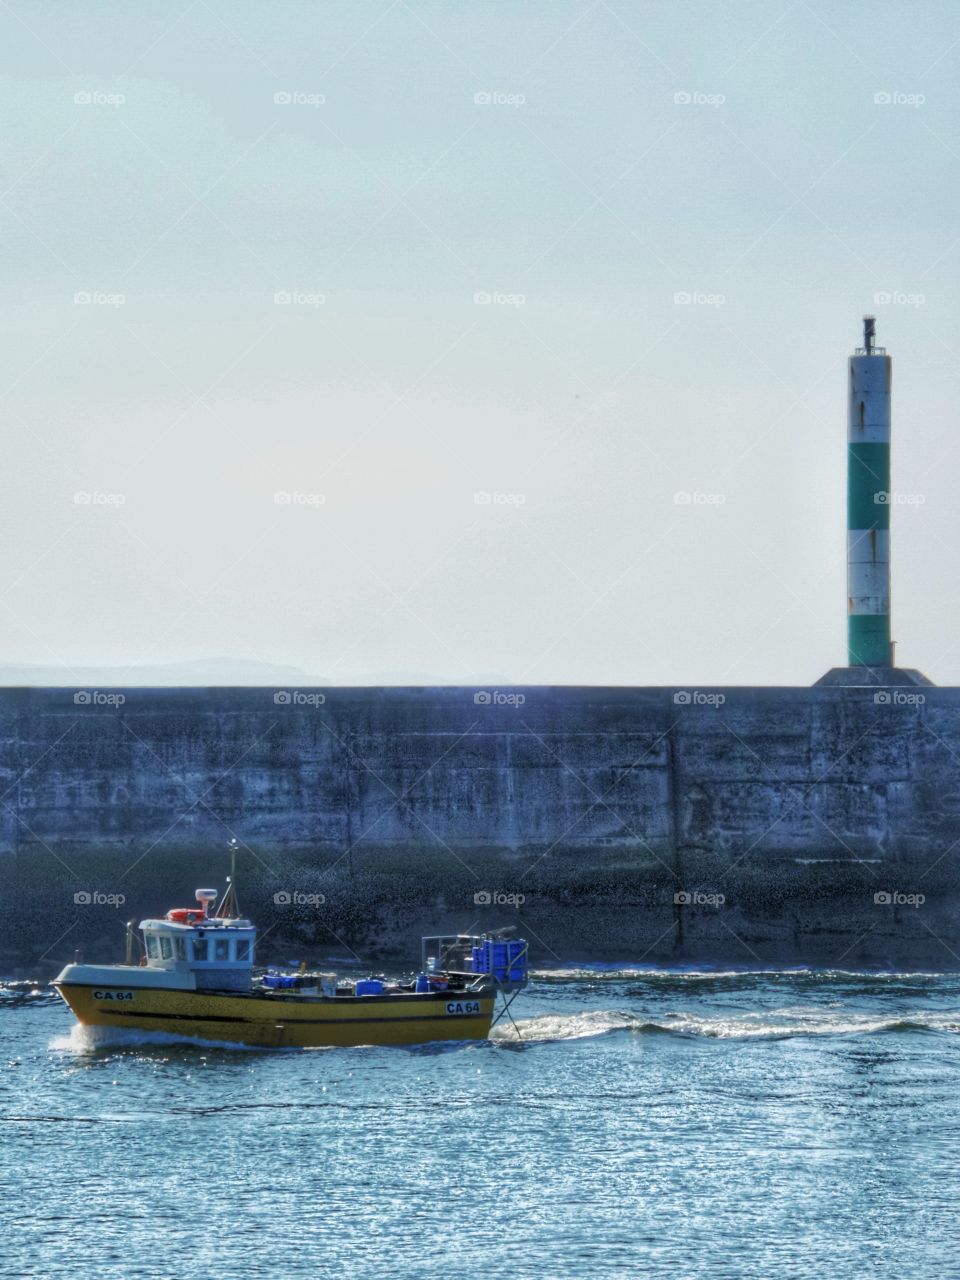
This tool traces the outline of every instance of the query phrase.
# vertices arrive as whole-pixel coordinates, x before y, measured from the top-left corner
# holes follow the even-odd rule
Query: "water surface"
[[[694,971],[607,966],[542,972],[514,1006],[520,1030],[502,1021],[490,1042],[417,1048],[269,1052],[138,1039],[103,1045],[74,1027],[68,1009],[47,992],[0,991],[0,1145],[5,1193],[0,1200],[0,1276],[89,1278],[378,1277],[596,1277],[601,1276],[768,1277],[960,1276],[956,1221],[960,1140],[960,979],[957,975]]]

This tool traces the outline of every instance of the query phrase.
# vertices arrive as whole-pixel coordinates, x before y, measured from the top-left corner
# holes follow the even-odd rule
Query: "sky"
[[[960,226],[960,8],[951,3],[674,3],[399,0],[68,5],[13,0],[0,7],[0,340],[0,402],[5,464],[0,472],[0,668],[70,685],[92,667],[132,684],[167,664],[198,664],[209,682],[305,673],[321,683],[807,684],[845,660],[845,368],[868,312],[894,361],[892,607],[899,660],[942,684],[960,683],[960,434],[957,429]]]

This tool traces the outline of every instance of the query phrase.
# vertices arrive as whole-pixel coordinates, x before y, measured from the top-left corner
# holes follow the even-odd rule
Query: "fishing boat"
[[[420,973],[405,981],[388,982],[378,976],[343,982],[336,974],[306,969],[255,971],[256,926],[240,914],[232,879],[218,907],[216,889],[197,889],[195,907],[170,909],[163,918],[129,922],[125,964],[67,964],[53,984],[83,1027],[122,1029],[265,1048],[302,1048],[367,1045],[399,1046],[441,1041],[484,1040],[499,1017],[512,1016],[509,1005],[528,981],[527,942],[472,934],[437,935],[421,939]]]

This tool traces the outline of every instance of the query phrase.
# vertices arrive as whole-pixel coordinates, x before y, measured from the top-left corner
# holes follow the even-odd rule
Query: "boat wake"
[[[236,1042],[204,1039],[191,1036],[180,1036],[169,1033],[117,1028],[97,1027],[74,1024],[68,1033],[56,1037],[49,1042],[49,1050],[82,1056],[121,1049],[139,1050],[146,1048],[213,1049],[237,1052],[277,1052]]]
[[[756,1014],[724,1015],[667,1014],[658,1020],[614,1010],[595,1011],[563,1015],[546,1015],[517,1020],[517,1026],[499,1023],[490,1037],[498,1043],[538,1043],[581,1039],[615,1034],[662,1035],[684,1038],[776,1040],[798,1037],[867,1035],[904,1032],[960,1033],[960,1013],[941,1014],[921,1013],[893,1018],[805,1010],[781,1009]]]

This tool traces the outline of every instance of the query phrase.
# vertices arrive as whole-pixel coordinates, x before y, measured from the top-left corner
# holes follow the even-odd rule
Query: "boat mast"
[[[236,889],[236,858],[238,847],[238,841],[234,836],[229,843],[228,847],[231,854],[231,869],[227,881],[227,887],[215,914],[220,918],[235,918],[240,916],[239,904]]]

